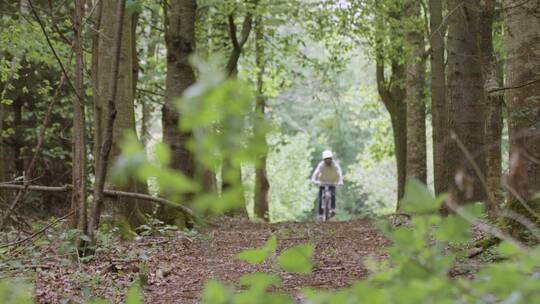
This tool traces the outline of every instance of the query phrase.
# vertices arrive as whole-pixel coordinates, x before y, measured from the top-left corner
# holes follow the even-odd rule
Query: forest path
[[[76,269],[57,268],[55,276],[46,278],[38,276],[36,287],[41,303],[55,303],[62,298],[80,299],[84,289],[82,283],[74,281],[75,273],[83,273],[91,280],[99,277],[99,282],[94,284],[89,292],[120,303],[128,285],[140,276],[142,262],[148,274],[148,283],[143,287],[144,303],[198,303],[206,281],[211,277],[233,285],[244,274],[257,271],[278,273],[283,281],[283,290],[297,297],[300,287],[311,286],[318,289],[333,289],[348,286],[353,281],[366,278],[369,273],[364,263],[370,259],[385,259],[384,247],[390,243],[370,220],[317,223],[318,222],[264,224],[236,218],[220,218],[215,221],[216,226],[196,234],[186,234],[180,231],[174,237],[145,237],[138,241],[126,242],[116,245],[113,250]],[[276,235],[278,239],[278,252],[286,248],[299,244],[309,243],[315,246],[313,274],[307,275],[293,275],[280,270],[268,261],[260,265],[251,265],[236,258],[237,254],[245,249],[251,249],[263,246],[271,235]]]
[[[245,220],[228,218],[218,221],[219,228],[212,228],[199,238],[192,241],[183,241],[167,244],[163,251],[154,257],[151,262],[153,270],[171,266],[169,277],[158,279],[145,290],[145,299],[147,303],[197,303],[202,290],[207,279],[212,278],[231,283],[236,282],[243,274],[256,271],[268,272],[277,271],[282,278],[284,289],[292,294],[297,294],[296,289],[305,286],[311,286],[320,289],[333,289],[347,286],[353,281],[364,278],[369,274],[363,262],[370,258],[379,259],[384,258],[384,247],[388,242],[369,220],[361,220],[342,222],[257,224]],[[243,250],[263,246],[268,238],[274,234],[278,237],[278,251],[301,243],[310,243],[315,246],[314,263],[314,272],[310,275],[292,275],[279,270],[269,262],[254,266],[237,259],[236,255]]]

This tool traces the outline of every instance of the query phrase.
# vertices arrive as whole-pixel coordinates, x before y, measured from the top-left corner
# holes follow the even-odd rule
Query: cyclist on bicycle
[[[324,189],[323,185],[331,185],[330,189],[332,196],[330,212],[331,217],[335,214],[336,200],[336,185],[343,185],[343,180],[342,171],[338,163],[334,160],[334,156],[331,150],[325,150],[322,155],[323,160],[318,164],[313,174],[311,179],[315,184],[319,185],[318,206],[318,213],[321,218],[323,214],[322,205],[322,194]]]

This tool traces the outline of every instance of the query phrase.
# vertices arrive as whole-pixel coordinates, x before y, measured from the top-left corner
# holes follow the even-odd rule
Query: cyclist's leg
[[[318,215],[321,216],[323,215],[322,202],[323,187],[319,187],[318,202],[317,207],[318,205]]]
[[[330,187],[331,195],[331,208],[333,211],[336,207],[336,188],[337,187],[334,186]]]

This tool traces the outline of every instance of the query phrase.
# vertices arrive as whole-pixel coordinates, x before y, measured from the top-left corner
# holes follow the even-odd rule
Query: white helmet
[[[325,159],[329,158],[333,158],[333,154],[332,151],[328,150],[324,151],[322,154],[322,158]]]

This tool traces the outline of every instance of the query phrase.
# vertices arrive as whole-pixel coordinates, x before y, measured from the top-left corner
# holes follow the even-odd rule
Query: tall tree
[[[503,195],[501,190],[502,158],[501,151],[502,121],[502,110],[504,99],[502,92],[496,90],[503,85],[502,83],[493,44],[493,26],[495,15],[495,0],[486,0],[481,2],[478,37],[482,70],[484,91],[487,105],[485,137],[487,147],[486,158],[486,180],[487,194],[486,207],[488,214],[493,221],[497,218],[498,206],[503,200]]]
[[[88,231],[93,244],[96,242],[95,233],[99,223],[104,202],[104,193],[107,174],[109,163],[109,158],[113,144],[114,134],[114,128],[117,112],[116,102],[118,91],[120,61],[124,23],[125,11],[125,0],[118,0],[116,9],[107,9],[105,5],[112,2],[106,2],[103,4],[102,13],[100,24],[103,31],[100,36],[100,40],[98,43],[98,61],[96,65],[99,80],[98,84],[104,86],[106,82],[110,84],[110,88],[106,90],[97,89],[98,99],[102,98],[106,98],[106,108],[100,108],[100,105],[96,105],[96,110],[102,111],[99,113],[95,113],[96,118],[103,115],[102,119],[96,122],[95,131],[97,135],[95,139],[97,149],[95,167],[94,204],[89,224]],[[104,31],[110,27],[105,24],[112,22],[113,33],[109,33],[107,37],[113,41],[113,47],[109,50],[111,54],[100,54],[103,47],[102,37],[108,33]],[[106,66],[110,68],[109,73],[105,73],[100,77],[102,70],[106,70]],[[109,18],[103,18],[113,10],[114,15]],[[130,70],[128,75],[132,75]],[[97,141],[99,136],[100,143]]]
[[[187,146],[189,140],[193,135],[189,132],[183,132],[179,130],[179,123],[181,116],[177,108],[177,102],[185,90],[195,82],[195,73],[189,62],[189,58],[195,51],[195,26],[197,6],[196,1],[190,0],[173,0],[167,13],[166,20],[167,70],[165,103],[162,110],[163,136],[164,141],[171,147],[171,167],[179,170],[189,177],[194,177],[195,171],[195,163],[194,156]]]
[[[540,22],[539,24],[540,8],[537,2],[533,1],[504,0],[503,4],[505,8],[505,18],[506,33],[505,42],[507,57],[505,70],[506,80],[506,98],[508,110],[508,122],[510,146],[509,200],[508,205],[509,210],[522,216],[537,224],[540,224],[540,200],[534,194],[540,192],[540,118],[539,114],[540,78]],[[525,228],[515,220],[509,220],[506,224],[511,234],[520,238],[524,237]]]
[[[448,189],[448,180],[445,156],[444,155],[448,138],[446,125],[447,119],[446,90],[445,67],[444,56],[445,58],[445,28],[443,24],[443,5],[442,0],[429,0],[430,30],[431,54],[430,62],[431,70],[431,88],[433,143],[433,157],[434,181],[435,193],[440,194],[445,193]]]
[[[266,221],[269,221],[269,207],[268,194],[270,186],[268,181],[266,165],[267,160],[268,148],[267,143],[265,138],[261,153],[258,158],[258,163],[256,164],[255,179],[254,213],[257,217]],[[264,20],[262,16],[258,15],[255,21],[255,44],[256,49],[255,51],[257,71],[257,88],[256,111],[260,120],[264,122],[265,116],[265,109],[266,105],[264,93],[264,83],[263,79],[265,72],[265,65],[266,63],[264,49]]]
[[[239,37],[234,12],[231,12],[228,16],[228,20],[229,36],[232,48],[228,58],[225,70],[228,77],[236,77],[238,73],[238,63],[244,47],[249,38],[253,25],[253,21],[255,10],[259,0],[250,0],[245,2],[247,12],[245,13]],[[222,161],[222,189],[225,190],[229,189],[233,184],[242,185],[242,177],[241,166],[232,164],[232,160],[227,157]],[[240,205],[244,206],[244,196],[240,195],[237,199],[243,201]]]
[[[86,165],[86,136],[85,111],[84,68],[83,64],[84,60],[82,28],[84,9],[84,0],[77,0],[75,4],[74,19],[74,46],[76,54],[75,80],[76,98],[74,98],[73,107],[72,151],[72,206],[71,208],[73,213],[72,220],[72,227],[78,229],[84,234],[86,234],[87,228],[87,209],[86,178],[87,174]]]
[[[136,134],[134,103],[134,96],[138,69],[136,65],[136,54],[134,44],[134,32],[136,26],[133,22],[137,19],[132,10],[126,10],[122,25],[122,36],[119,63],[119,71],[117,83],[115,106],[115,118],[112,139],[112,147],[107,162],[115,160],[121,153],[120,145],[126,133]],[[119,0],[105,1],[102,5],[100,20],[100,32],[96,54],[97,68],[96,72],[97,82],[97,91],[95,129],[96,134],[95,143],[96,151],[101,151],[105,142],[104,136],[107,126],[107,116],[111,114],[106,109],[113,83],[109,80],[111,75],[111,68],[114,59],[115,37],[115,22],[118,18],[116,7]],[[143,212],[149,206],[132,199],[123,198],[115,202],[115,207],[119,208],[120,213],[133,229],[146,222]],[[114,188],[134,192],[146,192],[146,185],[130,178],[127,185],[123,186],[112,185]],[[97,153],[96,162],[103,162],[102,156]]]
[[[397,199],[399,201],[403,197],[404,193],[406,179],[407,141],[407,109],[405,101],[406,93],[403,83],[406,77],[404,65],[397,60],[391,61],[391,74],[388,80],[385,74],[385,67],[384,60],[380,55],[377,59],[376,74],[378,91],[383,103],[390,115],[394,142],[394,151],[396,159],[398,184]]]
[[[405,102],[406,96],[406,71],[405,58],[403,58],[404,44],[404,39],[401,28],[405,18],[403,3],[373,1],[372,3],[374,10],[374,32],[371,38],[373,47],[375,52],[376,66],[376,79],[378,92],[382,102],[390,115],[394,146],[394,154],[396,159],[397,173],[397,203],[403,198],[407,174],[407,106]],[[389,62],[390,66],[386,67]]]
[[[166,32],[167,62],[166,92],[165,103],[162,109],[163,139],[169,146],[171,150],[171,167],[180,171],[190,178],[195,177],[196,165],[194,156],[188,147],[188,142],[192,137],[192,133],[179,130],[179,121],[183,118],[177,107],[177,102],[187,88],[195,83],[195,73],[189,62],[189,58],[195,51],[195,30],[197,11],[197,4],[195,0],[173,0],[166,14]],[[178,213],[172,211],[170,207],[162,206],[158,213],[160,218],[169,222],[179,221]]]
[[[448,8],[451,13],[448,18],[448,58],[447,91],[448,115],[447,126],[448,132],[452,132],[455,136],[454,140],[449,143],[446,150],[445,158],[447,162],[448,174],[447,182],[451,187],[452,198],[457,202],[483,199],[485,190],[477,173],[485,175],[484,131],[485,127],[485,106],[483,92],[481,68],[479,62],[479,53],[477,41],[478,33],[479,7],[479,0],[462,1],[458,0],[448,0]],[[474,159],[469,159],[465,156],[470,153]],[[475,172],[474,167],[479,168],[480,172]],[[471,180],[471,182],[461,182]]]
[[[407,177],[417,179],[426,185],[427,179],[426,140],[426,127],[425,84],[425,75],[426,63],[424,33],[422,25],[420,1],[411,1],[407,3],[406,14],[410,18],[409,27],[405,34],[405,47],[407,56],[406,73],[406,99],[405,101],[407,109],[406,119],[407,123]]]

